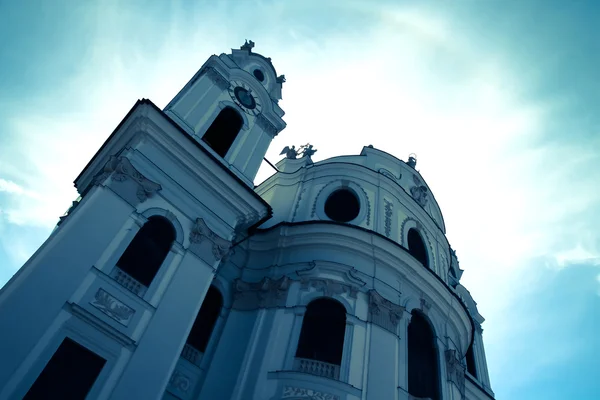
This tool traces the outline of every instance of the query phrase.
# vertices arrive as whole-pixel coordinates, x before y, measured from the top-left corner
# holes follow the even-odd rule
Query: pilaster
[[[142,337],[116,388],[111,395],[111,399],[129,399],[133,398],[154,399],[161,398],[171,377],[190,330],[214,276],[214,267],[204,262],[189,250],[183,258],[152,319]],[[180,374],[179,379],[185,379],[184,375]]]

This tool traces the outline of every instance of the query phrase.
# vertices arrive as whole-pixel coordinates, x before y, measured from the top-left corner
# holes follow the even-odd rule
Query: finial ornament
[[[248,41],[249,40],[245,40],[245,43],[239,48],[242,50],[248,50],[250,53],[253,47],[254,49],[255,44],[252,40]]]
[[[292,147],[287,146],[281,151],[280,156],[285,154],[287,159],[296,159],[299,154],[303,155],[301,158],[307,157],[309,161],[312,161],[310,157],[317,152],[317,148],[315,150],[311,144],[301,145],[297,151],[294,146],[290,146]]]
[[[291,148],[288,146],[287,146],[281,151],[280,155],[281,155],[285,154],[287,159],[296,159],[298,154],[298,152],[295,148],[295,146],[291,146]]]
[[[278,83],[282,83],[286,82],[285,74],[284,76],[283,74],[281,75],[276,78],[276,82]]]

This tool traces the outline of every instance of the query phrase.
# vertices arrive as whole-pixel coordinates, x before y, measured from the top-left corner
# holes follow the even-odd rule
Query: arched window
[[[154,216],[149,218],[136,235],[116,264],[120,269],[145,286],[149,287],[160,267],[164,261],[176,237],[176,233],[174,227],[166,218],[159,216]]]
[[[466,354],[466,358],[467,370],[473,377],[477,378],[477,374],[475,360],[473,348],[473,343],[471,343]]]
[[[234,109],[230,107],[225,107],[220,112],[208,129],[202,138],[219,156],[224,157],[236,138],[243,125],[243,120],[239,113]]]
[[[223,304],[223,298],[218,289],[211,285],[207,293],[187,339],[186,344],[192,347],[198,351],[204,353],[222,308]]]
[[[409,253],[426,267],[429,268],[429,266],[426,248],[423,240],[417,229],[411,228],[408,233],[408,247]]]
[[[408,327],[407,341],[408,349],[408,392],[413,396],[420,398],[430,398],[434,400],[439,400],[439,393],[438,360],[434,334],[430,325],[421,314],[414,312]]]
[[[319,361],[340,366],[341,364],[345,332],[346,318],[346,310],[344,306],[337,301],[329,298],[320,298],[309,303],[304,316],[296,357],[306,359]]]

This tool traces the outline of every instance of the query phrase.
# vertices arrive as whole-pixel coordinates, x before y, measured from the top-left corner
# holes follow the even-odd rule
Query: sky
[[[228,53],[249,38],[256,43],[254,51],[272,59],[278,73],[286,76],[281,104],[288,127],[273,141],[266,158],[275,163],[283,146],[310,143],[318,149],[314,161],[338,155],[357,154],[369,143],[402,159],[416,152],[419,169],[443,211],[448,237],[464,271],[462,283],[471,291],[484,318],[484,339],[492,386],[498,399],[600,399],[600,157],[600,1],[459,0],[447,1],[302,0],[160,1],[0,0],[0,282],[1,287],[44,241],[77,194],[72,182],[138,98],[149,98],[162,109],[212,54]],[[265,164],[260,171],[256,184],[272,173]]]

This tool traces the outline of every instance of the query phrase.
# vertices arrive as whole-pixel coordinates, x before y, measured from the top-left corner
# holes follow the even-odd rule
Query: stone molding
[[[259,114],[256,118],[256,122],[257,126],[264,130],[267,133],[273,137],[277,135],[278,134],[278,130],[263,114]]]
[[[287,297],[288,290],[291,284],[291,278],[284,276],[276,280],[266,277],[260,281],[251,283],[242,281],[241,279],[235,279],[233,286],[234,292],[233,296],[234,300],[231,308],[239,310],[251,310],[259,308],[266,308],[281,307],[285,306]]]
[[[306,187],[303,187],[301,191],[299,192],[298,197],[296,202],[291,220],[291,222],[294,222],[296,217],[299,206],[302,199],[302,197],[306,190]]]
[[[283,390],[282,399],[297,399],[320,400],[340,400],[339,396],[328,393],[316,391],[312,389],[300,388],[299,387],[285,386]]]
[[[368,321],[385,329],[397,335],[397,328],[405,310],[405,307],[396,304],[384,298],[375,290],[369,290],[369,310]]]
[[[221,260],[229,251],[231,247],[231,242],[221,237],[211,230],[202,218],[197,218],[190,232],[190,243],[189,250],[196,255],[211,265]]]
[[[111,318],[123,325],[127,326],[136,310],[126,305],[103,289],[99,288],[90,304],[97,309]]]
[[[220,72],[213,67],[207,67],[205,70],[206,76],[217,86],[222,90],[229,88],[230,84],[229,80],[224,77]]]
[[[145,201],[155,193],[162,189],[161,185],[148,179],[139,172],[132,164],[128,158],[122,157],[111,156],[100,173],[95,177],[94,184],[99,185],[105,182],[107,178],[111,177],[112,179],[108,186],[134,206]],[[130,189],[126,185],[130,182],[134,183],[135,196]]]
[[[447,380],[454,383],[459,390],[461,395],[461,399],[465,399],[465,369],[464,365],[460,362],[456,356],[456,350],[445,350],[446,365],[447,375]]]

